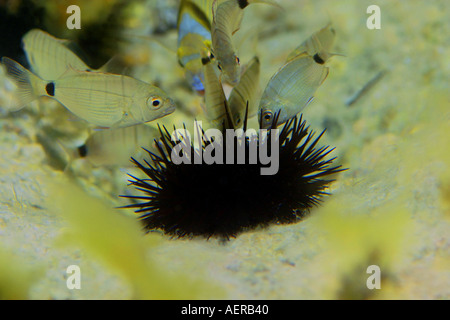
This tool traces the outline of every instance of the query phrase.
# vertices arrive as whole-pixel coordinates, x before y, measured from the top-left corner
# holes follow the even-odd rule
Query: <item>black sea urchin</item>
[[[279,162],[278,173],[271,175],[262,175],[260,169],[265,166],[259,161],[252,165],[247,152],[244,164],[206,164],[204,160],[199,164],[173,164],[172,153],[178,141],[174,142],[165,127],[161,132],[161,142],[158,146],[159,155],[148,151],[151,161],[144,164],[132,159],[136,166],[147,175],[150,179],[139,179],[132,176],[131,184],[145,194],[140,196],[123,196],[138,201],[124,208],[136,208],[147,231],[158,229],[169,235],[177,237],[198,236],[227,238],[236,236],[240,232],[260,226],[266,226],[272,223],[292,223],[300,220],[326,194],[325,190],[331,181],[322,178],[341,171],[341,166],[330,166],[335,158],[325,159],[332,150],[328,146],[315,148],[323,133],[313,140],[314,133],[310,131],[305,122],[295,117],[285,124],[279,134]],[[210,138],[205,137],[201,148],[195,148],[190,142],[188,147],[195,157],[202,153],[215,142]],[[271,150],[269,137],[273,134],[275,125],[265,133],[269,139],[254,136],[258,149],[267,141]],[[248,152],[253,139],[244,138],[246,151]],[[222,156],[225,160],[227,152],[223,152]]]

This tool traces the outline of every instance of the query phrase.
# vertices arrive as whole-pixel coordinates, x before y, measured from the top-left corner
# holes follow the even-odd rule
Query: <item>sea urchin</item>
[[[161,140],[157,145],[159,155],[148,151],[151,161],[145,161],[145,165],[132,158],[135,165],[147,175],[149,179],[140,179],[133,176],[129,183],[145,194],[138,196],[122,196],[133,199],[133,203],[124,208],[136,208],[147,231],[160,229],[170,236],[180,237],[204,236],[208,238],[212,236],[228,239],[243,231],[275,223],[291,223],[299,221],[313,206],[317,205],[323,196],[328,194],[325,190],[332,180],[323,178],[344,170],[339,166],[330,166],[335,158],[325,159],[332,150],[328,146],[317,148],[316,146],[323,132],[316,139],[303,120],[296,117],[287,122],[280,131],[274,130],[276,125],[266,132],[267,137],[278,131],[279,154],[278,173],[271,175],[262,175],[260,169],[265,166],[259,161],[255,164],[250,163],[247,151],[245,164],[206,164],[204,160],[199,164],[173,164],[172,152],[178,141],[173,142],[166,128],[160,129]],[[224,143],[204,136],[201,148],[196,148],[189,142],[189,147],[193,154],[205,153],[207,147],[215,143]],[[253,138],[257,143],[257,148],[261,148],[263,143],[270,143],[270,139],[262,139],[260,135]],[[248,152],[253,139],[244,138],[245,148]],[[221,153],[225,160],[227,152]]]

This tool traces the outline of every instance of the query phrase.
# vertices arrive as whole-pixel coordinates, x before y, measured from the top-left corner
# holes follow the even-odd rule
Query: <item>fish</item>
[[[104,166],[109,167],[114,166],[125,167],[134,166],[129,157],[137,159],[141,159],[146,153],[144,149],[150,150],[155,149],[155,144],[161,134],[158,129],[152,126],[145,124],[122,128],[110,129],[95,131],[88,137],[84,144],[80,145],[73,156],[73,160],[80,158],[88,160],[95,167]]]
[[[202,60],[203,66],[203,71],[205,79],[205,93],[204,97],[205,101],[205,114],[207,118],[213,125],[217,127],[221,125],[226,119],[227,110],[228,108],[227,99],[223,90],[222,83],[220,79],[217,75],[214,66],[214,62],[210,59],[205,56]],[[228,128],[231,124],[227,124]]]
[[[258,3],[265,3],[280,7],[277,3],[272,0],[228,0],[219,3],[214,0],[213,7],[213,16],[211,28],[211,37],[213,54],[218,64],[218,68],[221,70],[224,80],[232,85],[236,85],[239,81],[241,73],[240,66],[240,60],[236,52],[236,50],[232,42],[232,35],[240,29],[240,26],[243,19],[244,10],[249,4]]]
[[[313,100],[315,92],[325,80],[329,73],[329,69],[326,64],[332,56],[339,55],[335,53],[331,53],[335,40],[336,32],[330,23],[318,31],[314,33],[289,54],[284,65],[273,75],[264,91],[260,102],[258,115],[261,128],[269,129],[272,124],[275,114],[279,113],[278,120],[278,124],[282,124],[292,118],[307,106]]]
[[[270,128],[274,119],[275,115],[279,113],[277,124],[281,124],[292,118],[297,114],[311,102],[316,91],[328,76],[329,68],[322,63],[318,62],[306,52],[290,60],[283,66],[272,76],[263,92],[260,102],[258,116],[261,129],[266,129]]]
[[[214,62],[207,58],[202,59],[204,64],[205,84],[205,112],[209,121],[217,127],[224,123],[226,128],[238,128],[243,126],[247,108],[250,114],[256,104],[257,95],[259,88],[260,61],[258,57],[254,57],[247,65],[245,70],[239,82],[231,91],[228,99],[226,98],[220,78],[217,75],[214,66]],[[228,114],[230,117],[228,120]]]
[[[255,57],[251,59],[241,77],[239,82],[232,90],[228,99],[231,116],[235,128],[238,128],[244,125],[244,119],[248,105],[248,114],[251,115],[255,113],[254,110],[257,105],[258,94],[259,90],[260,62],[259,58],[255,56]]]
[[[289,54],[286,60],[287,61],[291,60],[297,56],[306,53],[318,61],[322,61],[327,62],[331,56],[338,55],[331,53],[331,51],[334,45],[336,36],[336,32],[331,23],[328,23],[327,25],[311,35],[309,38],[302,43]]]
[[[184,68],[187,81],[194,91],[202,95],[204,94],[204,85],[203,66],[201,62],[201,55],[204,49],[210,50],[211,46],[211,38],[212,4],[213,0],[182,0],[179,6],[177,28],[178,28],[177,55],[179,64]]]
[[[99,72],[80,71],[69,67],[65,73],[57,79],[42,79],[13,60],[3,56],[1,60],[6,72],[16,84],[19,101],[17,111],[27,104],[42,96],[53,98],[78,117],[94,125],[109,128],[125,127],[147,122],[160,118],[175,111],[175,103],[161,89],[139,80],[128,76]]]

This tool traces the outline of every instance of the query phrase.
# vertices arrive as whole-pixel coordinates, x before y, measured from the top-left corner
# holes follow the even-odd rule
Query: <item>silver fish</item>
[[[259,89],[260,61],[258,57],[254,57],[248,64],[240,79],[239,83],[231,91],[228,101],[232,118],[235,128],[240,127],[244,124],[244,118],[248,104],[248,114],[251,115],[255,113],[255,107],[257,106],[257,102]]]
[[[124,127],[151,121],[172,113],[175,109],[175,104],[161,89],[136,79],[126,76],[107,73],[79,71],[69,68],[59,79],[42,79],[11,59],[3,57],[2,61],[7,73],[16,84],[19,101],[18,105],[19,109],[41,96],[46,96],[56,100],[78,117],[92,124],[103,127]]]
[[[279,113],[278,124],[282,124],[293,117],[312,101],[315,93],[318,88],[324,81],[328,75],[329,68],[317,62],[308,53],[303,53],[288,62],[276,73],[271,78],[263,93],[259,106],[259,121],[262,128],[268,129],[272,124],[275,114]]]
[[[264,92],[260,102],[258,115],[260,124],[262,128],[269,128],[272,124],[275,114],[279,112],[278,124],[282,124],[297,114],[311,102],[318,87],[324,82],[328,75],[330,69],[325,65],[331,57],[338,54],[330,53],[334,44],[336,32],[329,23],[324,27],[313,34],[299,46],[288,55],[286,64],[271,78]]]
[[[211,60],[207,58],[202,58],[203,66],[203,72],[205,80],[205,113],[208,120],[216,126],[220,126],[222,122],[226,120],[226,116],[227,100],[225,94],[223,90],[222,84],[215,71],[214,64]]]

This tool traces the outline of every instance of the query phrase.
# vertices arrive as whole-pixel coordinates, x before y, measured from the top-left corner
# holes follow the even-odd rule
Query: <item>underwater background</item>
[[[288,53],[315,31],[331,22],[337,34],[335,52],[342,55],[331,58],[329,77],[317,91],[314,101],[302,111],[304,118],[315,132],[327,129],[320,142],[337,148],[332,153],[347,171],[337,174],[322,205],[312,209],[309,217],[297,224],[272,226],[243,233],[225,243],[215,239],[171,239],[158,233],[144,234],[133,210],[114,209],[129,203],[117,195],[133,192],[127,185],[127,173],[138,174],[134,168],[95,166],[85,159],[70,160],[70,153],[87,137],[88,127],[53,100],[41,99],[17,112],[9,112],[6,106],[13,94],[10,81],[0,69],[0,299],[450,299],[450,83],[450,3],[444,0],[424,1],[278,0],[284,11],[262,4],[249,6],[235,40],[243,62],[257,54],[261,61],[261,89],[284,62]],[[176,59],[176,22],[178,1],[141,0],[63,1],[0,1],[0,54],[27,64],[19,42],[22,35],[32,28],[44,29],[56,37],[75,40],[89,57],[91,67],[99,67],[119,52],[124,69],[138,79],[159,85],[176,101],[178,108],[174,113],[155,122],[179,127],[201,116],[202,97],[193,93],[184,81],[184,74]],[[66,29],[67,7],[73,3],[81,8],[81,30]],[[366,285],[369,265],[378,265],[381,271],[381,289],[368,289]],[[381,8],[381,29],[367,29],[366,22],[370,15],[366,11],[371,4]],[[66,282],[69,276],[67,268],[72,265],[80,266],[81,289],[68,289]],[[373,83],[359,95],[367,83]]]

